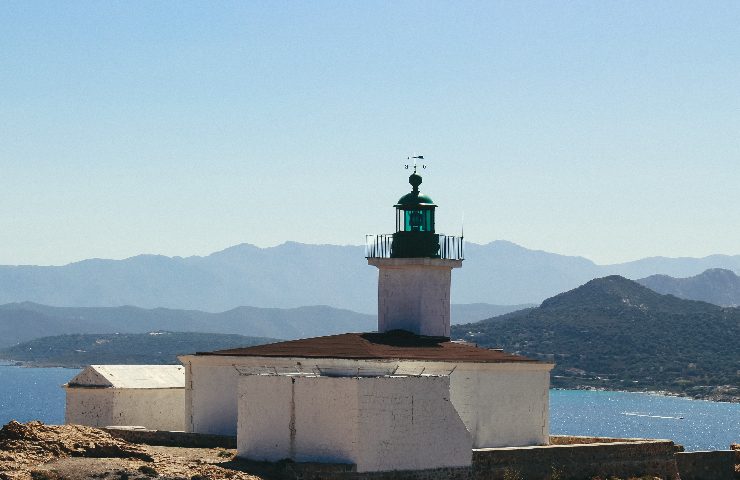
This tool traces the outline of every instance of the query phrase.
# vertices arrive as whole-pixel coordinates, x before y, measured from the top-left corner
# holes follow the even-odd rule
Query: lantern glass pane
[[[429,231],[431,218],[428,211],[418,210],[406,210],[404,217],[404,231]]]

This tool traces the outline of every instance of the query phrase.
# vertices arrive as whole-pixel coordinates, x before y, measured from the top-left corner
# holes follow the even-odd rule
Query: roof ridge
[[[433,337],[416,335],[410,332],[398,330],[386,332],[347,333],[293,340],[255,346],[207,352],[197,352],[196,355],[233,356],[311,358],[355,359],[362,360],[383,359],[491,363],[508,363],[517,362],[540,363],[536,360],[510,353],[450,341],[448,337]]]

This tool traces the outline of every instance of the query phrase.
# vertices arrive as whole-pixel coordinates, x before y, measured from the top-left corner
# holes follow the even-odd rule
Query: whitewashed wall
[[[471,433],[474,448],[485,448],[536,445],[547,445],[549,440],[549,370],[529,364],[495,364],[496,368],[482,364],[465,363],[459,365],[451,377],[451,391],[452,401]]]
[[[359,378],[359,409],[361,421],[359,428],[359,446],[360,460],[357,464],[359,471],[379,471],[391,469],[406,470],[416,470],[447,467],[470,466],[472,458],[472,444],[470,435],[450,400],[450,377],[384,377],[375,379]]]
[[[65,424],[78,424],[98,427],[112,425],[114,424],[114,396],[110,389],[98,388],[66,388]]]
[[[321,359],[253,357],[185,356],[180,358],[186,366],[186,429],[193,432],[232,435],[237,434],[237,389],[239,374],[237,369],[271,365],[282,369],[311,371],[313,367],[376,370],[398,367],[402,370],[442,374],[452,371],[450,393],[452,403],[472,436],[474,448],[547,444],[549,432],[549,372],[553,366],[549,364],[509,363],[465,363]]]
[[[376,266],[379,270],[378,291],[378,331],[383,332],[400,329],[421,335],[450,337],[450,304],[451,270],[462,265],[462,261],[425,258],[368,258],[368,264]]]
[[[449,377],[343,377],[251,375],[241,378],[239,396],[238,455],[255,460],[276,461],[288,458],[295,461],[355,464],[359,472],[469,466],[471,462],[471,437],[449,400]]]
[[[237,390],[239,374],[232,364],[220,364],[212,365],[209,361],[186,363],[185,413],[186,419],[186,431],[198,433],[229,435],[236,435],[237,411]]]
[[[318,367],[329,369],[338,369],[393,370],[399,362],[393,361],[377,361],[262,357],[239,357],[186,355],[179,358],[185,367],[186,403],[186,429],[191,432],[227,435],[236,435],[237,425],[237,390],[240,369],[264,369],[268,371],[280,370],[313,372]]]
[[[129,389],[66,387],[65,423],[86,425],[100,427],[119,425],[130,426],[134,425],[156,430],[181,431],[185,429],[185,392],[183,388],[161,389]]]

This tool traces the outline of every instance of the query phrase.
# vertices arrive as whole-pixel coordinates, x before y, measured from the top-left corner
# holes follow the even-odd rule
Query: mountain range
[[[62,266],[0,266],[0,303],[29,301],[54,306],[94,307],[132,305],[144,308],[166,308],[221,312],[245,305],[267,308],[293,308],[308,305],[322,305],[374,314],[376,309],[377,270],[366,263],[362,246],[312,245],[287,242],[276,247],[264,248],[242,244],[206,256],[176,257],[141,255],[122,260],[89,259]],[[613,265],[598,265],[588,259],[527,249],[507,241],[495,241],[485,245],[467,243],[464,266],[453,273],[452,301],[460,304],[483,303],[501,305],[538,304],[544,299],[575,287],[593,278],[616,274],[635,280],[657,274],[685,277],[698,274],[710,268],[724,268],[740,273],[740,256],[715,255],[703,258],[675,258],[655,257]]]
[[[740,310],[660,294],[618,275],[592,280],[577,288],[545,300],[541,306],[523,309],[478,322],[452,326],[452,338],[473,342],[484,347],[500,348],[556,364],[551,377],[553,386],[572,388],[593,387],[614,390],[663,390],[705,399],[740,401],[740,350],[736,347],[740,334]],[[79,365],[104,361],[108,363],[173,363],[177,354],[264,343],[272,340],[231,334],[152,332],[151,333],[81,334],[46,337],[0,349],[0,357],[40,365]],[[146,327],[161,311],[133,309],[99,309],[62,309],[67,316],[83,322],[100,317],[122,326],[130,318]],[[31,305],[28,311],[59,313],[54,307]],[[172,327],[185,325],[175,312],[167,312],[173,316]],[[236,318],[236,324],[249,324],[249,320]],[[196,313],[207,318],[221,314]],[[227,319],[234,314],[223,312]]]
[[[154,309],[144,309],[137,307],[52,307],[28,302],[0,305],[0,348],[29,340],[50,335],[71,334],[141,333],[161,330],[183,332],[199,332],[247,335],[251,337],[264,337],[290,339],[332,334],[348,331],[368,331],[377,328],[376,316],[323,306],[303,307],[291,309],[240,307],[221,313],[211,313],[194,310]]]
[[[579,287],[545,300],[540,306],[470,324],[452,326],[452,336],[488,347],[496,347],[556,363],[551,382],[557,387],[589,386],[610,389],[664,390],[698,396],[740,399],[740,351],[736,345],[740,334],[740,309],[721,307],[704,302],[680,299],[672,295],[662,295],[620,276],[609,276],[590,281]]]
[[[665,275],[654,275],[637,281],[641,284],[659,293],[666,294],[671,294],[677,297],[686,299],[699,300],[722,306],[740,306],[740,277],[730,270],[715,268],[704,271],[698,275],[686,278],[676,278]]]
[[[219,313],[212,313],[195,310],[183,310],[159,308],[149,309],[128,306],[120,307],[54,307],[28,302],[0,305],[0,348],[41,337],[64,334],[144,333],[158,330],[182,332],[203,332],[221,334],[234,334],[285,339],[293,339],[335,334],[350,331],[358,332],[373,331],[377,328],[377,316],[324,306],[311,306],[285,309],[249,307],[244,306]],[[505,306],[482,304],[451,305],[453,323],[471,322],[525,308],[530,305]]]

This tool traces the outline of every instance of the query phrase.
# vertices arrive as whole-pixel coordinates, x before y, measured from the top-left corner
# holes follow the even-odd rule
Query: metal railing
[[[391,258],[391,249],[393,238],[393,234],[366,234],[365,255],[366,258]]]
[[[365,255],[366,258],[391,258],[392,254],[393,234],[366,234]],[[464,241],[463,237],[437,234],[439,243],[439,254],[438,258],[452,260],[464,260]]]
[[[464,238],[460,236],[452,236],[440,234],[439,236],[440,252],[440,258],[454,260],[464,260]]]

